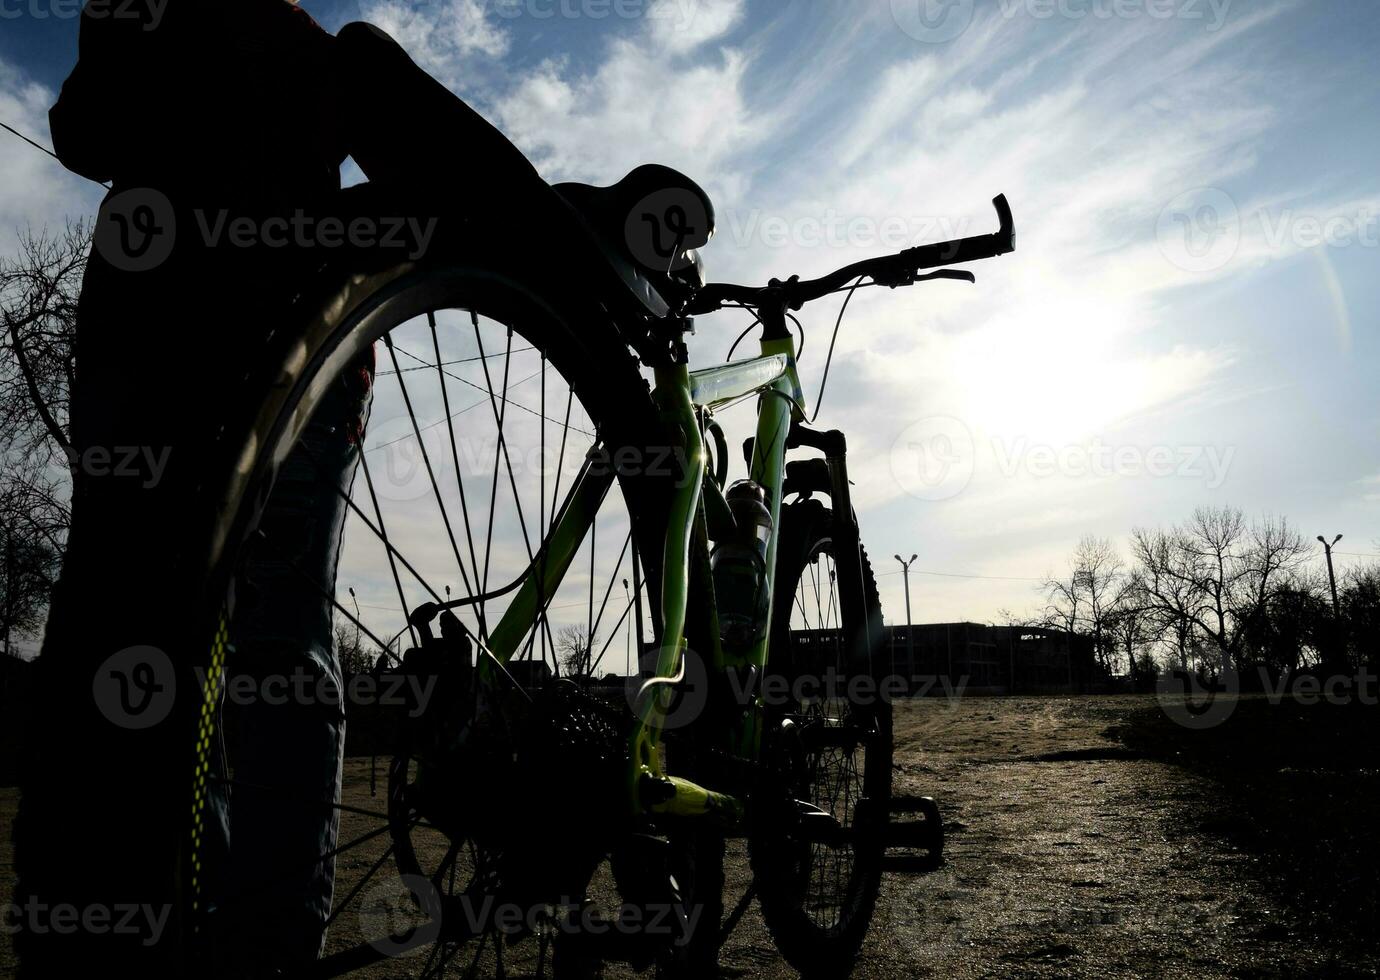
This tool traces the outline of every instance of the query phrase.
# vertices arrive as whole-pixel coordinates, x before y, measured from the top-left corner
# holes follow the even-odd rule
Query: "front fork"
[[[861,559],[860,530],[851,501],[851,489],[848,477],[846,438],[842,432],[835,430],[821,432],[793,423],[787,443],[787,449],[803,446],[816,449],[824,453],[828,476],[828,492],[831,498],[833,523],[832,532],[835,548],[834,559],[840,587],[840,612],[843,622],[860,623],[862,627],[851,636],[850,663],[865,664],[868,674],[872,673],[871,653],[873,649],[871,631],[873,625],[869,620]]]

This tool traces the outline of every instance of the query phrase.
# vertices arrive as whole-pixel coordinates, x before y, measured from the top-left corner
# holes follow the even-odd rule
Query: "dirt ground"
[[[1125,736],[1157,710],[1153,697],[1109,697],[936,700],[902,703],[897,710],[896,791],[937,797],[949,830],[945,864],[928,874],[889,874],[854,977],[866,979],[924,977],[1133,977],[1254,978],[1376,976],[1380,969],[1372,928],[1321,914],[1267,848],[1230,831],[1232,809],[1251,805],[1233,788],[1181,757],[1181,746],[1150,753]],[[727,977],[791,977],[796,974],[776,955],[754,906],[722,951],[722,967]],[[341,856],[339,884],[343,895],[383,855],[384,839],[376,839]],[[347,804],[381,812],[384,800],[369,795],[370,760],[347,761]],[[372,885],[343,912],[332,933],[331,949],[342,948],[372,926],[359,910]],[[377,978],[417,976],[425,956],[386,961],[358,975]],[[531,976],[536,966],[530,941],[505,954],[508,977]],[[730,847],[729,906],[748,885],[744,850]],[[9,900],[12,858],[8,833],[0,843],[0,905]],[[373,817],[347,812],[342,822],[342,841],[378,828]],[[11,824],[17,791],[0,788],[0,822]],[[13,972],[8,937],[0,937],[0,976]],[[1356,870],[1369,881],[1377,874],[1374,865]],[[611,967],[609,976],[631,975]]]

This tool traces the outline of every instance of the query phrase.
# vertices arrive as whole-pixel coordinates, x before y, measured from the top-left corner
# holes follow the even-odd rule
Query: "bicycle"
[[[973,277],[944,267],[1001,255],[1015,248],[1010,207],[996,197],[997,233],[924,246],[850,265],[820,279],[749,286],[704,283],[697,253],[712,233],[712,204],[688,177],[645,166],[610,188],[557,185],[568,208],[547,235],[568,245],[561,263],[536,264],[514,218],[465,217],[421,259],[328,273],[300,301],[302,330],[271,337],[244,404],[227,415],[202,526],[188,529],[188,665],[203,680],[195,709],[180,708],[191,818],[178,840],[150,844],[150,859],[168,862],[177,940],[160,954],[170,973],[210,968],[217,900],[205,875],[213,796],[235,784],[216,762],[227,655],[227,593],[245,549],[271,547],[256,520],[279,472],[333,379],[380,341],[402,405],[391,419],[377,394],[370,426],[400,422],[397,444],[417,445],[427,479],[414,486],[379,480],[362,453],[363,499],[348,504],[398,605],[392,638],[380,636],[323,588],[339,614],[382,650],[376,679],[430,678],[432,699],[397,714],[384,811],[369,839],[388,843],[372,874],[392,860],[416,919],[413,931],[393,929],[321,959],[314,973],[335,976],[391,954],[426,953],[421,975],[445,975],[465,950],[471,975],[516,956],[514,938],[536,935],[536,972],[592,977],[611,959],[677,976],[705,976],[744,905],[723,920],[724,840],[747,838],[757,898],[782,956],[805,976],[845,976],[862,941],[878,894],[891,796],[892,745],[890,703],[837,684],[817,694],[766,695],[769,679],[880,678],[881,604],[850,500],[845,436],[809,427],[791,325],[802,306],[843,290]],[[573,607],[585,613],[579,673],[592,676],[611,647],[636,648],[644,664],[623,708],[562,677],[552,621]],[[684,338],[693,318],[733,307],[750,310],[761,336],[758,356],[692,371]],[[748,482],[728,483],[729,452],[715,413],[756,398],[756,435],[745,448]],[[669,911],[658,928],[621,929],[589,900],[599,875],[624,908]],[[455,418],[493,422],[492,470],[462,466],[473,454]],[[382,513],[387,498],[438,511],[442,526],[426,532]],[[637,227],[677,231],[674,247],[648,255],[626,238]],[[536,911],[507,931],[472,909],[498,903]],[[429,442],[417,408],[439,409],[446,438]],[[628,604],[603,638],[605,612],[619,578]],[[537,441],[539,465],[527,466],[511,446],[522,435]],[[419,396],[408,377],[430,377],[440,398]],[[565,828],[555,839],[541,839],[552,807]],[[425,561],[404,552],[426,537],[436,546]],[[345,896],[332,918],[363,893],[368,875]],[[787,453],[803,447],[823,456],[787,462]],[[474,389],[479,400],[459,408],[453,396]],[[488,485],[487,516],[472,489]],[[546,463],[560,432],[555,470]]]

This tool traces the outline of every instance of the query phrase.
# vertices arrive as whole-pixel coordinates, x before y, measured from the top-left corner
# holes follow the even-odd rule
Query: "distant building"
[[[884,627],[881,672],[908,678],[912,692],[939,695],[962,686],[965,693],[1083,693],[1105,689],[1109,679],[1094,658],[1091,637],[1058,630],[1035,627],[991,626],[965,622]],[[796,631],[798,662],[833,663],[837,631]]]

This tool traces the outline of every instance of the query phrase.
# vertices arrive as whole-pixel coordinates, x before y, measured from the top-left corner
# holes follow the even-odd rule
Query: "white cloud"
[[[642,40],[620,39],[610,43],[607,59],[590,75],[577,75],[561,62],[547,62],[498,102],[496,112],[501,127],[531,158],[549,180],[576,179],[608,184],[642,162],[661,162],[702,178],[714,190],[741,190],[739,162],[755,144],[754,115],[747,106],[742,88],[747,59],[740,53],[727,49],[705,62],[668,73],[664,62]]]
[[[746,6],[743,0],[657,0],[648,9],[647,14],[651,38],[659,47],[674,53],[686,53],[708,42],[722,37],[741,22]]]
[[[490,62],[506,54],[510,46],[509,34],[489,14],[490,5],[483,0],[436,0],[419,4],[396,0],[365,0],[360,5],[360,19],[374,24],[392,36],[422,68],[452,89],[458,90],[477,80],[474,68],[477,61]]]
[[[0,184],[0,253],[12,254],[17,234],[26,230],[59,229],[67,219],[79,219],[93,215],[103,192],[98,186],[65,170],[58,161],[9,133],[0,132],[0,171],[5,175]],[[56,93],[34,81],[14,65],[0,59],[0,119],[41,144],[50,145],[46,112],[56,99]]]

